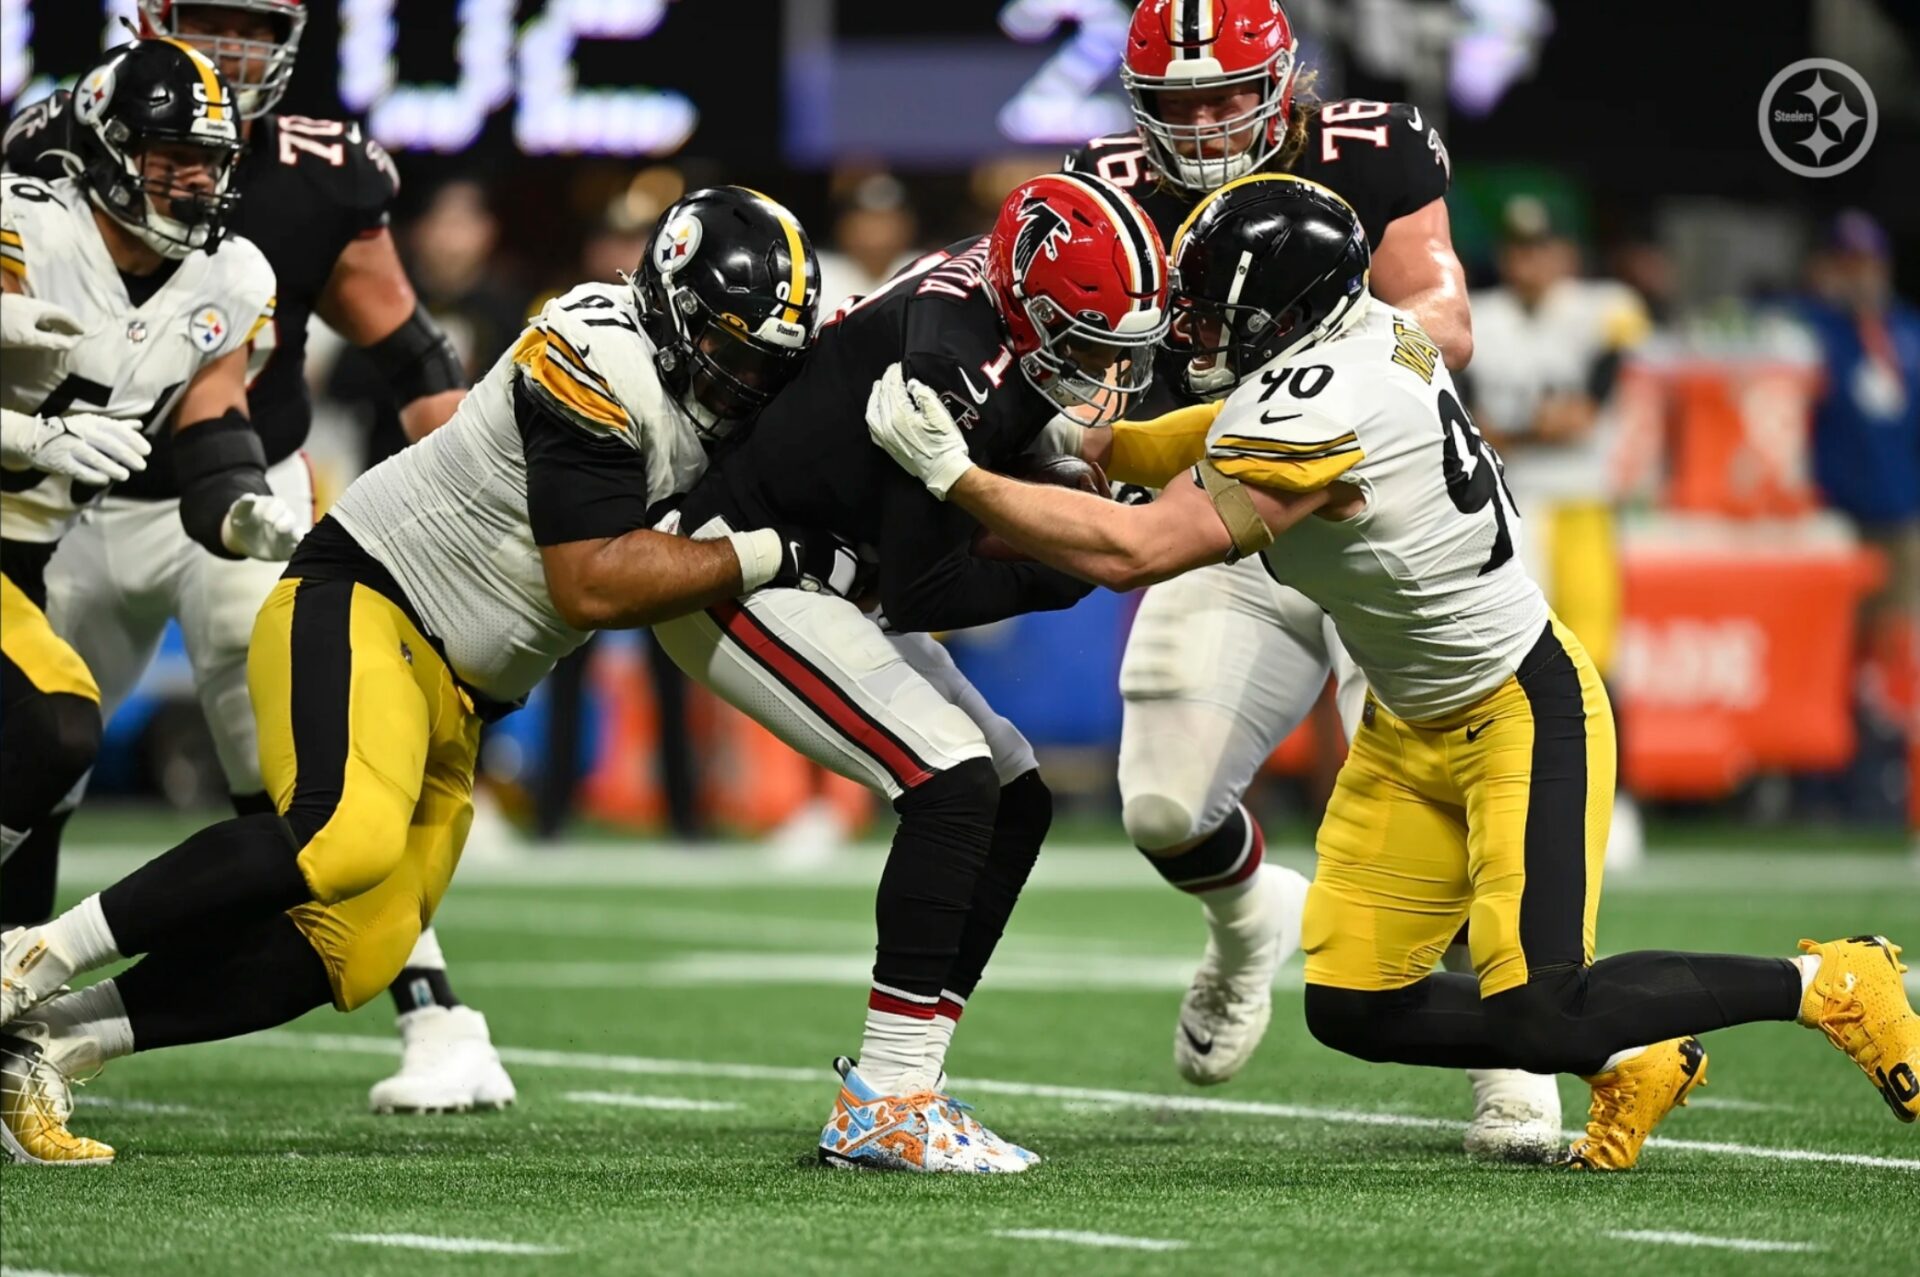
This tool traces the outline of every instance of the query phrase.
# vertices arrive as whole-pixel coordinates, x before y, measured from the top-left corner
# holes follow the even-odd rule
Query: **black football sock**
[[[203,830],[100,892],[100,908],[121,954],[132,955],[150,952],[167,943],[185,943],[199,936],[239,930],[309,901],[312,895],[296,859],[299,848],[286,822],[276,814],[235,817]]]
[[[1748,1022],[1796,1018],[1800,999],[1800,975],[1791,960],[1642,951],[1607,959],[1588,968],[1565,967],[1539,972],[1525,985],[1481,1000],[1475,977],[1439,972],[1398,991],[1364,992],[1309,985],[1306,994],[1307,1027],[1325,1045],[1370,1061],[1461,1068],[1513,1068],[1538,1073],[1594,1074],[1617,1051]]]
[[[277,810],[270,795],[262,790],[243,793],[229,793],[230,801],[237,816],[271,814]]]
[[[1188,850],[1172,855],[1160,855],[1142,848],[1142,855],[1170,885],[1190,893],[1199,894],[1244,883],[1258,871],[1264,857],[1264,841],[1257,824],[1253,822],[1243,806],[1237,806],[1220,826]]]
[[[131,1026],[135,1052],[229,1038],[282,1025],[334,999],[324,962],[288,916],[282,914],[234,934],[228,946],[204,944],[155,951],[114,979]]]
[[[957,999],[953,1018],[978,984],[1032,870],[1051,823],[1053,808],[1051,793],[1036,769],[1024,773],[1001,788],[988,854],[977,879],[956,957],[942,990],[943,1000]]]
[[[450,1009],[463,1005],[451,988],[445,968],[406,967],[388,988],[398,1013],[402,1014],[434,1006]]]
[[[72,808],[53,812],[36,824],[0,867],[0,930],[39,924],[51,917],[55,900],[60,849],[64,829],[72,814]]]

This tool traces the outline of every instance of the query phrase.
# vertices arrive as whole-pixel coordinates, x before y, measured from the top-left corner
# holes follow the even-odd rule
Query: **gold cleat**
[[[1565,1165],[1574,1169],[1614,1171],[1632,1169],[1653,1129],[1676,1107],[1684,1106],[1692,1089],[1706,1084],[1707,1055],[1697,1037],[1685,1037],[1654,1044],[1612,1070],[1583,1079],[1593,1088],[1586,1136],[1574,1144]]]
[[[1862,936],[1822,943],[1801,939],[1799,950],[1820,957],[1820,966],[1801,1002],[1799,1022],[1818,1029],[1862,1068],[1899,1120],[1910,1123],[1920,1117],[1920,1019],[1909,1002],[1902,979],[1907,967],[1899,961],[1900,947],[1881,936]]]
[[[111,1164],[115,1149],[103,1143],[74,1134],[65,1127],[73,1109],[68,1080],[45,1056],[41,1043],[9,1034],[0,1036],[0,1142],[15,1163],[57,1166],[94,1166]]]

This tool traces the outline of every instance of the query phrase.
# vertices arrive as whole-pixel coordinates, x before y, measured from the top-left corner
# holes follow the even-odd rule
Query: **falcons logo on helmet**
[[[1012,259],[1016,278],[1024,282],[1032,264],[1043,249],[1050,260],[1058,260],[1060,246],[1072,241],[1072,229],[1064,216],[1047,204],[1043,195],[1032,195],[1024,201],[1018,214],[1020,225],[1012,251]]]

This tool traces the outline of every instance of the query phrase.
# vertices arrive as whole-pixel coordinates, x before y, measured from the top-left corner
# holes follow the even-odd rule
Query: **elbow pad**
[[[180,491],[180,520],[189,537],[217,556],[229,560],[241,558],[225,547],[221,534],[224,518],[240,496],[269,494],[263,445],[248,419],[238,409],[230,409],[223,417],[191,425],[176,433],[173,442],[175,474]]]
[[[393,389],[400,404],[405,405],[427,396],[467,387],[467,382],[463,365],[449,338],[423,307],[417,304],[408,319],[391,334],[365,349],[383,377]]]

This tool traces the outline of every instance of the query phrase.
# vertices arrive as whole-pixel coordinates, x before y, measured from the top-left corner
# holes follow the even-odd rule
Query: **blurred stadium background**
[[[1651,844],[1774,838],[1894,847],[1920,822],[1915,642],[1920,566],[1920,316],[1899,298],[1920,298],[1920,8],[1901,0],[1585,4],[1521,0],[1290,0],[1321,95],[1411,100],[1442,130],[1453,158],[1451,213],[1458,251],[1481,288],[1523,269],[1618,280],[1652,318],[1600,407],[1599,485],[1621,518],[1620,616],[1612,674],[1624,721],[1625,779],[1648,811]],[[634,264],[655,215],[685,188],[725,180],[767,190],[799,212],[826,257],[829,295],[863,292],[912,252],[983,229],[1004,191],[1087,137],[1129,127],[1117,75],[1127,0],[986,0],[940,5],[861,0],[315,0],[285,111],[361,117],[396,156],[405,182],[396,233],[420,292],[478,374],[547,295]],[[716,838],[778,833],[799,855],[823,849],[874,819],[867,794],[813,769],[655,659],[644,635],[605,635],[489,738],[484,767],[499,809],[539,839],[610,830]],[[1114,683],[1132,601],[1101,592],[1072,611],[949,636],[967,674],[1039,745],[1054,788],[1082,828],[1119,838],[1113,766],[1121,712]],[[95,803],[220,810],[224,790],[174,641],[115,721],[94,787]],[[1810,54],[1848,63],[1875,88],[1879,131],[1860,165],[1827,181],[1794,176],[1771,160],[1755,128],[1757,101],[1777,71]],[[0,5],[0,95],[9,114],[66,81],[123,33],[133,0],[5,0]],[[327,494],[402,441],[359,356],[320,336],[310,374],[323,400],[311,454]],[[1329,713],[1279,749],[1251,801],[1278,837],[1304,841],[1339,759]]]

